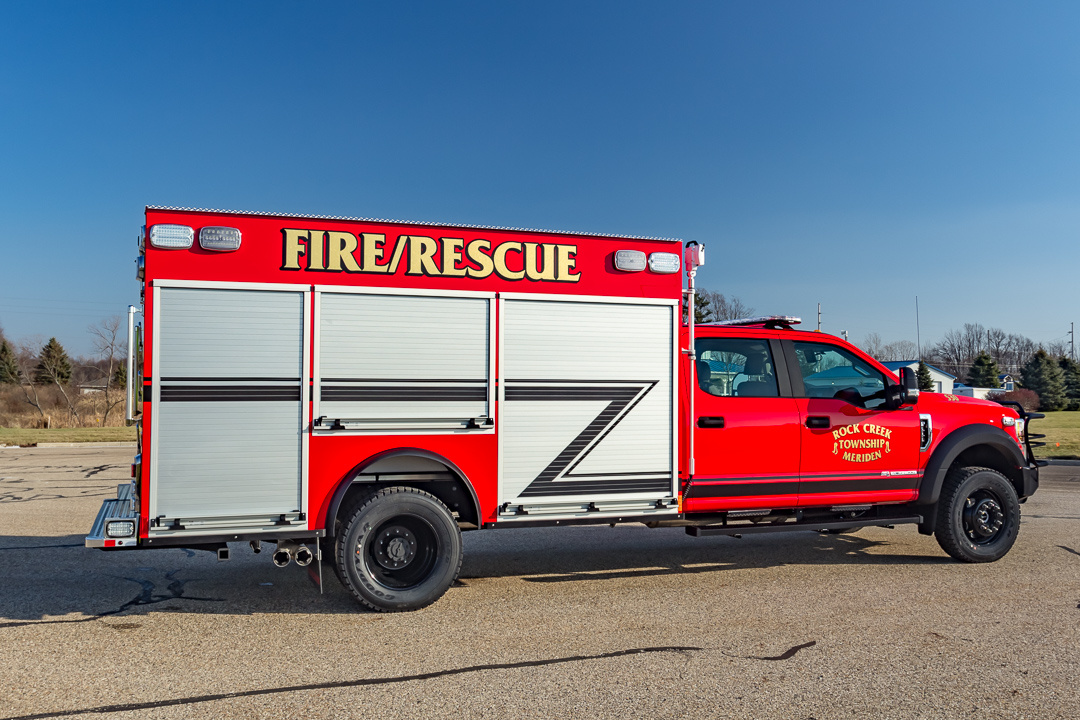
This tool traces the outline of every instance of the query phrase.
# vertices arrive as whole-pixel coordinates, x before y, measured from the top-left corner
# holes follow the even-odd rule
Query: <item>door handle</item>
[[[808,428],[817,429],[829,429],[831,424],[829,416],[808,416],[805,423]]]
[[[698,418],[698,428],[724,428],[725,422],[723,416],[702,416]]]

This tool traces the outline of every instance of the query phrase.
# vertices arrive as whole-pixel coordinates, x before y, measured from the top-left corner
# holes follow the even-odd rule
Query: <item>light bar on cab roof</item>
[[[238,250],[241,244],[241,232],[237,228],[214,226],[208,226],[200,229],[199,234],[199,244],[202,249],[220,252],[228,252]]]
[[[646,266],[646,255],[644,252],[635,250],[618,250],[615,254],[614,262],[616,269],[626,272],[637,272],[645,270]]]
[[[648,262],[649,268],[653,273],[670,274],[678,273],[681,268],[681,259],[679,254],[664,252],[654,252],[649,255]]]
[[[150,243],[152,247],[163,249],[186,249],[192,246],[194,238],[194,231],[192,227],[173,224],[158,224],[151,227],[150,232]]]
[[[775,315],[773,316],[765,316],[722,321],[709,324],[717,325],[728,326],[766,325],[787,326],[801,324],[801,318],[790,316],[783,316]]]

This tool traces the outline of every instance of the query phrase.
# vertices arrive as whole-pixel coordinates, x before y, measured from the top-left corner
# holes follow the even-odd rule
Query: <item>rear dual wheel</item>
[[[363,498],[342,515],[342,524],[337,539],[335,556],[339,577],[361,603],[374,610],[384,612],[415,610],[431,604],[443,595],[457,577],[462,562],[462,544],[458,524],[446,506],[431,494],[412,487],[392,487],[381,489]]]
[[[935,534],[940,546],[955,559],[971,563],[996,561],[1010,550],[1016,539],[1020,521],[1020,509],[1017,493],[1010,481],[997,471],[979,467],[966,467],[950,471],[946,478],[937,510],[938,514]]]

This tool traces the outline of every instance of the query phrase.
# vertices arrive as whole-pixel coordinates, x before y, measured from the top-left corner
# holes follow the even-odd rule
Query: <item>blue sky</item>
[[[967,322],[981,322],[1045,342],[1061,339],[1076,316],[1080,223],[1080,4],[1069,2],[801,2],[541,3],[0,3],[0,324],[10,338],[57,336],[74,354],[91,352],[86,326],[137,301],[135,240],[145,204],[346,215],[680,237],[708,243],[708,264],[698,282],[709,289],[736,295],[759,311],[801,315],[811,325],[821,301],[825,331],[915,340],[914,296],[919,296],[924,344]]]

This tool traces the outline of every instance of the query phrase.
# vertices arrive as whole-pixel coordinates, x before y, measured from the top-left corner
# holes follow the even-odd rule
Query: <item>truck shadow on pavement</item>
[[[891,548],[893,543],[852,534],[825,534],[811,531],[776,534],[747,535],[743,538],[719,537],[697,538],[687,536],[681,528],[648,529],[642,526],[620,526],[615,528],[601,527],[564,528],[552,530],[521,530],[506,534],[506,542],[499,542],[501,536],[494,532],[467,542],[461,579],[516,576],[531,583],[581,582],[674,575],[686,575],[798,565],[905,565],[950,564],[955,562],[944,554],[929,537],[928,555],[907,554]]]
[[[104,552],[83,547],[83,536],[40,537],[0,535],[0,561],[5,568],[0,595],[0,630],[36,624],[103,622],[118,630],[135,629],[139,624],[116,620],[133,620],[150,611],[242,615],[269,613],[355,614],[364,612],[338,581],[329,562],[323,565],[324,593],[321,597],[301,567],[274,568],[266,552],[255,556],[242,544],[233,544],[233,560],[220,564],[212,553],[183,549]],[[477,532],[464,534],[465,558],[457,587],[478,579],[516,578],[529,583],[596,582],[615,579],[684,575],[802,565],[902,565],[951,563],[944,555],[911,555],[889,550],[891,543],[854,534],[830,535],[808,532],[766,536],[691,538],[678,528],[651,530],[637,525]]]

